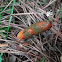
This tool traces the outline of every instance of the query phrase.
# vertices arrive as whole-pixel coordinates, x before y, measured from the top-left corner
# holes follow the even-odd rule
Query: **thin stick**
[[[49,4],[42,8],[42,10],[43,10],[49,6],[57,0],[52,0],[54,1],[50,1]]]

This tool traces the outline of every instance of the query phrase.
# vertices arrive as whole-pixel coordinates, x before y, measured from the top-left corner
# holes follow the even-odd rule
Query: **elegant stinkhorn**
[[[35,23],[28,27],[18,33],[17,38],[22,39],[26,39],[32,36],[33,35],[38,34],[47,30],[51,28],[52,26],[52,21],[43,21]]]

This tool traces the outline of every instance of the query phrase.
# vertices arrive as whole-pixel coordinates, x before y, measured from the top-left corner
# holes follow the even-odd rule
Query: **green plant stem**
[[[2,58],[3,54],[2,52],[0,55],[0,62],[3,62],[1,61],[5,59]]]
[[[12,17],[11,15],[10,17],[8,26],[6,38],[7,40],[9,29],[10,25],[12,18]],[[12,16],[13,13],[15,2],[15,0],[13,2],[13,4],[11,14]]]

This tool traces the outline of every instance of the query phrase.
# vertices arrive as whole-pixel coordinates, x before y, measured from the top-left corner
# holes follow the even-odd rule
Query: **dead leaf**
[[[9,45],[8,44],[0,44],[0,47],[4,47]]]

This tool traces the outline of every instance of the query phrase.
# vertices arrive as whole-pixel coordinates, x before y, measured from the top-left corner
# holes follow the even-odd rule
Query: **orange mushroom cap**
[[[29,30],[28,28],[28,32],[31,34],[37,34],[33,31],[34,30],[30,28]]]
[[[26,38],[23,36],[23,34],[24,30],[23,30],[19,32],[17,36],[17,38],[22,39]]]
[[[43,32],[47,30],[52,27],[52,21],[48,22],[50,23],[44,21],[42,22],[41,22],[34,24],[29,27],[27,27],[27,28],[23,30],[18,33],[17,38],[21,39],[25,39],[33,35],[33,34],[37,34],[41,32]],[[41,28],[39,28],[40,26]],[[42,26],[43,26],[44,27],[42,27]],[[37,27],[37,28],[36,29],[36,27]]]

